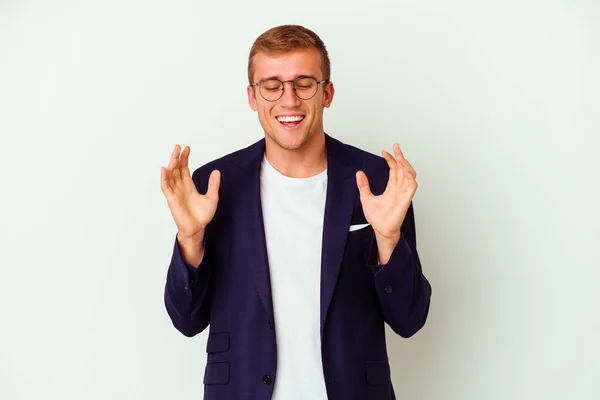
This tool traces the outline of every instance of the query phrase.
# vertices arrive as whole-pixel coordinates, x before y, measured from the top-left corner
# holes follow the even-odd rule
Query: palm
[[[161,188],[166,198],[173,217],[179,232],[185,236],[193,236],[203,231],[213,218],[218,204],[218,189],[220,182],[220,173],[214,170],[209,179],[209,187],[206,194],[199,194],[189,172],[188,163],[190,148],[186,147],[179,158],[180,147],[176,145],[168,167],[161,167]]]
[[[383,151],[383,156],[390,167],[388,183],[384,192],[380,196],[373,195],[370,190],[367,177],[362,171],[357,173],[357,185],[360,192],[360,197],[365,217],[376,233],[388,239],[399,235],[400,229],[417,188],[416,175],[415,171],[404,157],[398,145],[394,144],[395,159],[389,152]]]

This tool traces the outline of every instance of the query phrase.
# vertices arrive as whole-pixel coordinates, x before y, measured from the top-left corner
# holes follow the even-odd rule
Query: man
[[[270,29],[255,40],[248,59],[248,98],[251,109],[257,112],[265,137],[254,144],[202,166],[191,175],[188,167],[189,147],[175,146],[168,167],[161,167],[161,186],[178,229],[165,289],[165,305],[175,327],[186,336],[194,336],[210,325],[203,383],[205,399],[347,400],[394,399],[386,348],[384,322],[403,338],[412,336],[425,325],[432,290],[422,271],[416,247],[412,199],[417,187],[415,172],[395,143],[394,156],[383,150],[382,158],[344,144],[323,132],[323,109],[331,105],[334,95],[328,54],[319,36],[304,27],[287,25]]]

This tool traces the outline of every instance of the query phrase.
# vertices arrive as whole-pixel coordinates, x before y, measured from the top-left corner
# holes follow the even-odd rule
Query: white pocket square
[[[370,225],[370,224],[366,223],[368,224],[363,224],[351,225],[349,229],[349,232],[361,229]]]

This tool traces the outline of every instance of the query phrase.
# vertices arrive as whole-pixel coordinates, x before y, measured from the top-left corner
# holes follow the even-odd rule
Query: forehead
[[[300,75],[304,75],[313,76],[318,79],[322,79],[321,60],[321,55],[317,49],[311,48],[296,50],[281,54],[269,54],[261,52],[257,53],[253,59],[253,67],[254,71],[253,76],[255,82],[271,77],[276,77],[283,80],[293,79]]]

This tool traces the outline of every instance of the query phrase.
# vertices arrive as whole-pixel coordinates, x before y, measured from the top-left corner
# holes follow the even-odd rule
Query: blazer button
[[[272,377],[271,379],[270,375],[264,375],[262,378],[262,382],[267,385],[270,385],[272,382]]]
[[[393,288],[392,287],[388,285],[389,286],[385,286],[384,290],[386,294],[389,294],[393,292]]]

